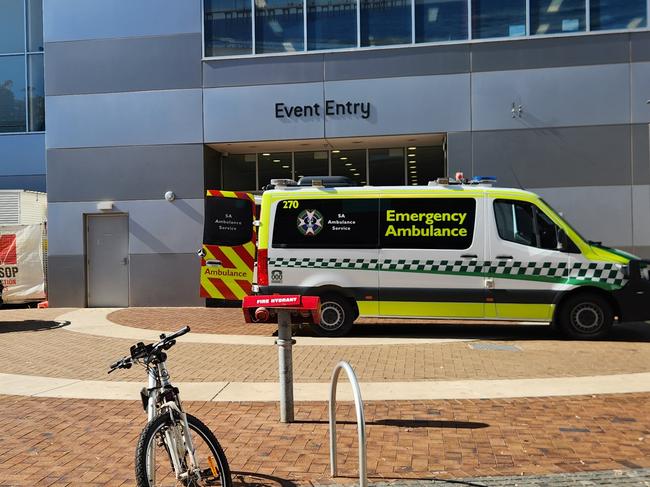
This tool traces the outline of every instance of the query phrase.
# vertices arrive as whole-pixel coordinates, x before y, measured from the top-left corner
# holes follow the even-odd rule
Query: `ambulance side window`
[[[560,234],[559,228],[550,218],[531,203],[513,200],[496,200],[493,205],[498,233],[501,239],[524,245],[550,250],[559,250],[558,238]]]

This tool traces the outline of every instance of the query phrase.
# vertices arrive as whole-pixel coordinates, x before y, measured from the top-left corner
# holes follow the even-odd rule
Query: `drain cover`
[[[476,350],[503,351],[511,351],[518,352],[523,351],[518,347],[513,345],[509,345],[488,343],[472,343],[468,345],[473,349]]]

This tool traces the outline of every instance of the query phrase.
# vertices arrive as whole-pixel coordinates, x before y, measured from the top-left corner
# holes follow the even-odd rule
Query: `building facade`
[[[52,306],[200,305],[198,251],[202,238],[205,189],[259,190],[273,178],[328,174],[349,176],[361,184],[425,184],[436,177],[455,174],[496,176],[502,186],[522,186],[540,193],[587,237],[650,257],[650,38],[646,0],[304,0],[44,0],[47,179],[49,222],[49,297]],[[101,253],[102,236],[111,235],[112,255]]]

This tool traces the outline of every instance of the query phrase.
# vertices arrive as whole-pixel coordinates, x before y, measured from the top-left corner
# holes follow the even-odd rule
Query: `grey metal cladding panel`
[[[632,213],[633,235],[633,242],[634,246],[650,246],[650,186],[646,185],[632,186]]]
[[[650,126],[646,124],[632,126],[632,149],[633,171],[633,184],[646,184],[650,183],[650,142],[649,138]]]
[[[453,177],[459,170],[468,176],[476,175],[473,166],[472,141],[474,135],[470,132],[452,132],[447,134],[447,168],[448,176]]]
[[[45,173],[41,175],[10,175],[8,176],[0,175],[0,189],[20,189],[45,192],[46,190],[46,178]]]
[[[467,73],[470,69],[469,45],[460,45],[425,47],[417,47],[381,50],[365,50],[341,53],[331,53],[325,54],[325,77],[326,81],[357,79],[416,76],[444,74]]]
[[[326,118],[326,137],[337,137],[406,134],[457,131],[470,131],[470,74],[456,74],[454,75],[424,76],[365,80],[334,81],[325,83],[325,98],[339,102],[369,102],[371,106],[371,116],[366,119],[356,116],[334,116]]]
[[[580,232],[584,238],[602,242],[607,245],[615,247],[626,246],[632,246],[632,227],[631,186],[591,186],[587,187],[541,188],[534,191],[539,194],[557,211],[561,212],[566,220]]]
[[[323,78],[323,54],[313,54],[313,55],[295,56],[250,58],[242,59],[227,59],[216,61],[207,61],[203,63],[203,83],[205,88],[218,87],[292,83],[322,82]]]
[[[50,307],[84,307],[86,304],[85,289],[85,259],[83,255],[48,255],[48,299]]]
[[[58,95],[189,88],[201,88],[201,34],[183,34],[171,36],[112,39],[49,43],[46,46],[45,67],[46,95]]]
[[[577,186],[618,185],[631,185],[630,125],[625,125],[610,126],[555,128],[529,130],[474,132],[474,174],[498,176],[500,186],[518,186],[513,171],[524,187],[539,188]]]
[[[202,143],[202,89],[190,89],[186,90],[174,90],[82,95],[46,96],[46,145],[47,149],[58,148],[97,147],[127,145],[142,145]]]
[[[631,96],[632,118],[632,123],[650,123],[650,62],[642,63],[631,63],[631,79],[632,91]]]
[[[640,32],[630,34],[631,52],[631,62],[643,62],[650,61],[650,32]]]
[[[157,254],[139,255],[130,256],[130,306],[203,306],[206,302],[199,296],[200,260],[195,254]]]
[[[625,34],[607,34],[599,35],[541,39],[528,39],[517,41],[472,44],[471,48],[472,72],[528,69],[554,67],[624,63],[629,62],[629,36]]]
[[[173,202],[167,202],[161,194],[159,200],[115,201],[113,211],[129,214],[129,253],[195,253],[201,246],[203,230],[204,199],[178,199]],[[48,231],[49,255],[77,255],[83,253],[83,215],[99,213],[96,202],[54,202],[48,204]]]
[[[312,105],[318,102],[322,107],[323,99],[323,83],[299,83],[299,84],[240,87],[212,88],[204,90],[204,137],[206,143],[219,142],[306,139],[324,137],[324,125],[322,117],[308,117],[275,119],[275,103],[285,103],[289,105]]]
[[[610,65],[476,73],[472,74],[472,121],[474,130],[509,129],[630,123],[630,74],[629,65],[623,64]],[[521,116],[512,116],[512,103],[523,106]]]
[[[45,42],[106,38],[164,35],[183,33],[200,33],[202,18],[201,0],[48,0],[43,2],[43,21]]]
[[[72,149],[52,149],[48,151],[48,202],[80,201],[160,199],[166,191],[173,190],[178,199],[193,198],[202,198],[204,194],[203,181],[203,144],[189,144],[188,145],[152,146],[136,146]]]
[[[5,175],[40,175],[45,174],[45,134],[0,135],[0,174]]]

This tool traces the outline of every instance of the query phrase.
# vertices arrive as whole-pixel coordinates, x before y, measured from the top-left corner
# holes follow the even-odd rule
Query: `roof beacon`
[[[497,183],[497,178],[493,176],[474,176],[470,181],[471,184],[478,184],[491,186]]]
[[[291,186],[295,186],[297,185],[296,181],[295,181],[291,179],[273,179],[270,181],[271,185],[272,185],[278,188]]]

